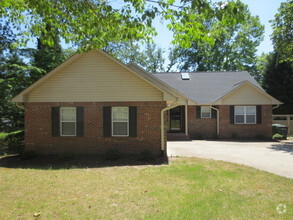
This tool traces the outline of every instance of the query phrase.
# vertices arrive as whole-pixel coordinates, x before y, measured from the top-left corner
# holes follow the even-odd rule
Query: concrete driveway
[[[168,156],[181,156],[205,158],[220,160],[242,164],[289,178],[293,178],[293,141],[273,142],[247,142],[225,141],[206,141],[196,140],[194,141],[183,141],[167,142],[168,152]]]

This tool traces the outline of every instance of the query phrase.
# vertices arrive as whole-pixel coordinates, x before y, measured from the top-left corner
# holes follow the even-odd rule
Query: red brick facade
[[[267,138],[271,138],[272,136],[272,106],[270,105],[262,105],[262,120],[261,124],[230,124],[230,106],[224,105],[223,106],[219,106],[220,114],[220,137],[223,138],[239,137],[240,138],[254,138],[258,136],[262,136]]]
[[[209,138],[215,136],[217,131],[216,128],[217,124],[216,123],[216,119],[212,118],[203,118],[201,119],[196,117],[196,106],[188,106],[188,133],[190,138],[192,139],[196,139],[200,136],[203,136],[204,138],[208,137]]]
[[[166,102],[85,102],[63,103],[25,103],[25,146],[26,150],[32,150],[38,153],[45,154],[53,154],[65,152],[84,153],[93,153],[102,154],[109,149],[117,149],[124,153],[133,154],[137,154],[146,149],[150,150],[150,151],[159,156],[161,147],[161,131],[160,126],[161,121],[160,112],[166,106]],[[137,106],[137,137],[103,137],[103,106]],[[76,106],[84,106],[84,137],[53,137],[52,135],[51,108],[55,106],[65,107]]]
[[[234,137],[243,138],[254,138],[258,136],[266,137],[267,138],[271,138],[272,134],[272,105],[262,105],[261,110],[262,108],[262,120],[261,124],[230,124],[230,105],[222,105],[216,107],[219,109],[220,119],[220,133],[219,138],[230,138]],[[188,133],[191,139],[201,136],[204,138],[216,137],[215,136],[217,133],[217,119],[213,118],[204,118],[202,119],[196,118],[196,106],[188,106]]]

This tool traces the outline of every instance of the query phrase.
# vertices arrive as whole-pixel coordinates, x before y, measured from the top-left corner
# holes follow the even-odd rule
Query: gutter
[[[17,103],[15,103],[18,108],[25,110],[26,109],[22,106],[18,104],[20,103],[15,102]]]
[[[277,108],[281,105],[279,104],[275,105],[277,106],[272,107],[272,110]]]
[[[216,110],[217,114],[217,134],[219,137],[220,132],[220,128],[219,117],[219,109],[215,108],[216,107],[211,106],[211,110],[212,109]]]
[[[165,130],[164,119],[164,115],[165,111],[169,110],[178,106],[179,104],[178,97],[176,101],[175,101],[165,108],[164,107],[161,111],[161,152],[163,156],[165,149]]]

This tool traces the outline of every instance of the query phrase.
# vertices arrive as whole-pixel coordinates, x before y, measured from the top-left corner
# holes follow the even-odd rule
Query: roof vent
[[[190,78],[189,73],[181,73],[181,76],[182,80],[190,80]]]

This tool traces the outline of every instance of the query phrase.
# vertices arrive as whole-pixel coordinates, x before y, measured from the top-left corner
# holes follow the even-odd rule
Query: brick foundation
[[[91,153],[103,154],[107,149],[117,149],[124,153],[133,154],[138,154],[143,150],[147,149],[157,155],[160,154],[161,144],[160,125],[161,121],[160,114],[162,108],[166,107],[166,102],[85,102],[63,103],[57,103],[50,102],[46,103],[25,103],[25,146],[26,150],[32,150],[41,154],[52,154],[65,152],[84,153],[86,154]],[[103,137],[103,106],[137,106],[137,137]],[[51,131],[51,107],[55,106],[84,106],[84,137],[53,137]]]

